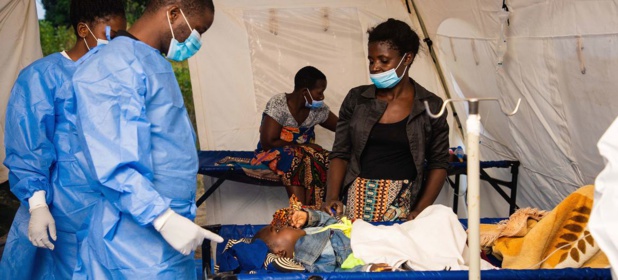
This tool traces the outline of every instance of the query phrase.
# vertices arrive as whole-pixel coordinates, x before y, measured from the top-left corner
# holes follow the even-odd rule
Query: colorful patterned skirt
[[[410,211],[411,201],[411,191],[413,182],[409,180],[366,179],[357,177],[350,186],[347,193],[346,208],[346,214],[349,219],[361,219],[369,222],[392,221],[400,219],[406,219]]]
[[[328,151],[323,149],[315,149],[308,146],[301,145],[299,146],[287,146],[257,153],[255,158],[251,160],[251,165],[264,164],[281,177],[283,184],[287,186],[301,186],[310,190],[310,196],[307,205],[321,205],[325,197],[325,191],[326,177],[329,164]]]

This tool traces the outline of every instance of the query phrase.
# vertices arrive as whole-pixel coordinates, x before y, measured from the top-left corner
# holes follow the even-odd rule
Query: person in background
[[[410,67],[419,50],[419,36],[404,22],[390,18],[369,31],[368,52],[370,78],[374,84],[361,86],[351,89],[341,106],[333,150],[330,155],[330,167],[328,174],[326,202],[321,210],[341,216],[344,210],[342,200],[346,202],[346,215],[351,219],[361,219],[366,221],[403,220],[412,220],[424,209],[433,204],[440,191],[445,180],[448,163],[448,137],[449,129],[445,114],[435,120],[426,115],[424,101],[436,113],[444,102],[437,96],[424,88],[408,76]]]
[[[328,157],[328,152],[315,143],[315,135],[314,126],[320,125],[331,131],[335,130],[338,118],[332,113],[324,102],[324,92],[327,86],[326,76],[319,70],[311,66],[306,66],[299,70],[295,76],[294,90],[290,93],[281,93],[274,96],[269,100],[264,111],[260,131],[260,141],[256,150],[256,155],[251,161],[252,165],[263,164],[280,176],[290,198],[293,193],[303,205],[313,205],[319,207],[324,199],[325,193],[324,189],[329,162]]]
[[[194,55],[201,47],[201,35],[209,29],[214,19],[214,5],[212,0],[150,0],[144,13],[128,31],[120,32],[113,41],[78,68],[73,78],[80,124],[79,134],[86,151],[89,167],[98,183],[95,189],[99,194],[79,256],[75,275],[76,279],[197,279],[193,252],[206,238],[220,243],[223,239],[193,223],[196,212],[195,198],[198,161],[194,132],[171,63],[165,59],[183,61]]]
[[[93,50],[104,44],[119,31],[126,29],[125,11],[122,0],[72,0],[70,6],[70,18],[77,40],[71,49],[50,55],[36,61],[21,71],[13,87],[7,109],[5,131],[6,158],[4,163],[10,170],[9,177],[11,189],[21,203],[10,230],[0,265],[0,279],[71,279],[77,262],[78,244],[77,232],[84,227],[90,216],[98,195],[91,190],[93,182],[89,171],[80,165],[84,158],[82,146],[78,142],[76,131],[77,121],[74,95],[71,79],[78,65],[88,59]]]

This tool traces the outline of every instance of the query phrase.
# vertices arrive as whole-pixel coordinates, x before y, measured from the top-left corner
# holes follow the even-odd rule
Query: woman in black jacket
[[[418,84],[407,75],[419,48],[419,37],[406,23],[392,18],[369,31],[368,53],[370,77],[374,84],[352,88],[341,105],[333,150],[330,155],[330,165],[328,174],[326,202],[322,209],[328,213],[340,215],[344,209],[342,200],[346,205],[345,214],[352,219],[362,219],[368,221],[382,221],[400,219],[413,219],[424,209],[435,201],[445,180],[448,163],[448,126],[445,114],[435,120],[427,116],[423,102],[427,101],[433,112],[438,111],[443,103],[441,99]]]

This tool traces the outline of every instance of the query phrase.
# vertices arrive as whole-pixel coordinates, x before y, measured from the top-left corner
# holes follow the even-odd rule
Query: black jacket
[[[437,119],[432,118],[426,114],[424,101],[428,102],[433,113],[438,112],[443,104],[443,100],[420,85],[410,78],[415,90],[414,102],[412,110],[407,122],[407,134],[410,148],[418,174],[411,191],[412,195],[412,202],[416,201],[419,192],[423,184],[426,170],[435,169],[444,169],[448,168],[449,128],[446,120],[447,112]],[[360,159],[372,128],[380,119],[387,107],[387,103],[376,98],[376,87],[372,85],[365,85],[351,89],[341,105],[333,149],[330,155],[330,159],[339,158],[346,160],[348,164],[343,186],[349,186],[361,172]],[[345,196],[345,191],[340,194]]]

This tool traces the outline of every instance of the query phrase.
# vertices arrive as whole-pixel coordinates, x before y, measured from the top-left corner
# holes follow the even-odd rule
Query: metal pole
[[[469,115],[467,121],[467,175],[468,189],[467,193],[468,203],[468,231],[469,261],[469,280],[480,280],[480,192],[479,188],[480,166],[480,151],[479,147],[480,127],[480,116],[478,112],[479,103],[478,100],[469,100]]]
[[[429,36],[424,23],[420,14],[414,2],[414,0],[410,0],[413,10],[416,15],[423,34],[423,36],[428,47],[428,50],[436,68],[440,82],[444,89],[447,99],[452,99],[446,80],[444,76],[443,71],[439,62],[437,56],[433,47],[433,43]],[[451,109],[453,116],[458,128],[458,131],[462,137],[466,137],[463,134],[463,130],[460,119],[455,108],[453,104],[451,104]],[[409,0],[405,0],[407,5],[408,1]]]

